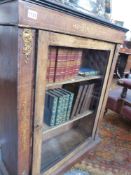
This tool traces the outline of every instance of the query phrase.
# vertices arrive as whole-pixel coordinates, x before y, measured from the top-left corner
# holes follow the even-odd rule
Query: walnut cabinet
[[[14,175],[50,175],[59,174],[100,141],[98,134],[100,124],[104,111],[109,89],[119,50],[120,44],[123,42],[125,33],[127,30],[100,19],[95,18],[53,3],[44,1],[20,1],[5,1],[0,3],[0,152],[1,156],[0,167],[5,174]],[[60,88],[76,84],[81,85],[91,84],[94,83],[94,89],[91,95],[92,107],[75,117],[59,125],[52,127],[46,125],[43,119],[44,115],[45,99],[45,94],[48,89]],[[77,78],[69,78],[63,81],[48,83],[47,79],[48,57],[50,47],[81,49],[82,53],[88,56],[82,58],[88,63],[89,57],[100,73],[99,75]]]

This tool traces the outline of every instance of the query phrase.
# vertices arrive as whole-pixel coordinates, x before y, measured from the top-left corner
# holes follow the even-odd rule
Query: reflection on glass
[[[111,7],[111,0],[52,0],[69,6],[72,6],[70,7],[74,8],[85,13],[89,13],[90,15],[90,13],[96,16],[98,16],[108,19],[110,19]]]

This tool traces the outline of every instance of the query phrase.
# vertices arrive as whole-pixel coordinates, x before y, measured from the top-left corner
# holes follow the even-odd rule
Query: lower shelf
[[[43,133],[46,134],[49,132],[55,132],[55,130],[70,124],[85,117],[87,117],[91,115],[91,113],[92,115],[94,111],[90,110],[87,111],[81,114],[79,114],[72,119],[71,119],[68,121],[57,126],[52,126],[54,127],[48,126],[48,125],[44,123],[43,126]]]
[[[42,145],[42,156],[41,171],[43,172],[50,168],[62,159],[68,154],[71,152],[81,144],[88,138],[87,133],[83,131],[78,128],[71,128],[71,129],[51,139],[45,141]]]

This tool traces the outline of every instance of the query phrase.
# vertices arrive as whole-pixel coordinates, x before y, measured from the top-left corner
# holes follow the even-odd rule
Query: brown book
[[[49,60],[48,58],[49,62],[48,75],[47,74],[48,80],[49,83],[54,82],[55,71],[55,67],[57,55],[57,48],[55,47],[50,47],[49,52]]]
[[[80,112],[81,113],[86,112],[84,110],[85,104],[89,94],[89,89],[90,85],[89,84],[86,90],[85,97],[84,95],[83,103],[81,107]]]
[[[79,114],[83,103],[84,97],[85,97],[88,86],[89,85],[83,85],[83,90],[81,94],[81,95],[78,106],[77,107],[76,114],[74,115],[78,115]]]
[[[78,107],[81,96],[82,92],[84,88],[84,86],[82,85],[80,85],[77,96],[76,97],[76,98],[73,108],[71,116],[71,118],[74,118],[76,115],[77,107]]]
[[[84,112],[88,110],[89,110],[92,98],[93,88],[94,90],[94,84],[90,84],[87,90],[84,102],[83,101],[83,106],[81,110],[83,110],[80,112]]]
[[[48,58],[47,62],[47,66],[46,79],[48,83],[49,81],[49,72],[50,60]]]

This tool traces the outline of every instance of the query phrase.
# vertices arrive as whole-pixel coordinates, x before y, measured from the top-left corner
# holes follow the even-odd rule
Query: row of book
[[[92,99],[92,95],[94,90],[94,85],[95,85],[94,83],[90,84],[83,84],[79,85],[79,83],[77,84],[73,84],[69,86],[70,85],[64,85],[64,89],[65,88],[70,91],[73,92],[74,92],[74,98],[72,111],[71,115],[71,119],[73,119],[73,118],[78,116],[78,115],[83,113],[89,110],[90,108],[91,103]]]
[[[70,117],[72,106],[74,95],[75,94],[65,89],[61,88],[57,88],[57,89],[50,90],[52,89],[46,91],[45,102],[44,120],[45,123],[50,126],[54,126],[59,125],[69,120],[70,118]]]
[[[82,50],[80,49],[67,48],[61,47],[50,47],[49,52],[48,60],[47,77],[47,81],[50,83],[54,82],[58,82],[66,80],[75,78],[78,74],[80,67],[82,54]]]

